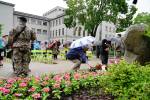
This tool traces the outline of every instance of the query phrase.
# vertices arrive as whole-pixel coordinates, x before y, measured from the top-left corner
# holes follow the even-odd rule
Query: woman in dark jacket
[[[105,38],[104,40],[103,38],[101,48],[100,47],[100,52],[102,64],[107,66],[108,61],[109,49],[110,44],[109,41],[108,42]]]

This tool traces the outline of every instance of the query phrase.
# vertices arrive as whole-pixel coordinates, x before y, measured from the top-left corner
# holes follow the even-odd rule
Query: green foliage
[[[96,31],[99,24],[103,21],[108,21],[112,22],[118,26],[117,28],[118,31],[122,31],[125,28],[132,24],[132,18],[134,14],[135,14],[137,9],[133,6],[129,6],[126,1],[126,0],[90,0],[68,0],[66,1],[68,8],[67,10],[66,8],[66,15],[65,20],[64,22],[66,26],[70,28],[71,27],[75,27],[77,24],[82,25],[84,26],[85,30],[88,30],[88,34],[89,33],[93,36],[97,35],[96,34]],[[117,17],[121,14],[122,14],[126,16],[125,18],[121,18]]]
[[[111,74],[107,76],[104,76],[102,80],[103,80],[103,86],[107,92],[112,93],[117,99],[122,100],[122,99],[125,100],[131,99],[140,100],[138,99],[144,100],[148,100],[149,97],[150,99],[150,90],[149,92],[150,86],[150,77],[149,79],[150,71],[150,66],[140,66],[140,65],[136,63],[130,64],[124,63],[126,62],[121,62],[120,64],[116,64],[110,67],[109,71]]]
[[[145,33],[146,33],[146,35],[150,37],[150,13],[148,13],[142,12],[144,13],[139,13],[134,20],[134,24],[141,24],[142,23],[147,25],[148,26]]]

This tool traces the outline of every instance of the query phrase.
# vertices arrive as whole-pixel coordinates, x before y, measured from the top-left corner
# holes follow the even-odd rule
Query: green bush
[[[102,85],[107,92],[112,93],[112,95],[116,96],[117,99],[122,100],[134,99],[139,100],[139,99],[144,100],[148,100],[149,97],[150,99],[150,65],[144,66],[139,65],[138,63],[128,64],[123,61],[122,62],[118,64],[112,65],[108,71],[110,74],[103,77],[101,80],[103,84]]]

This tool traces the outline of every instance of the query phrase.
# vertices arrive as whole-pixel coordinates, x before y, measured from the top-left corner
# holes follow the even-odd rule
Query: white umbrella
[[[88,45],[88,46],[92,45],[95,40],[95,38],[91,36],[86,36],[88,37],[84,37],[72,42],[71,46],[69,47],[71,48],[75,48],[84,46]]]

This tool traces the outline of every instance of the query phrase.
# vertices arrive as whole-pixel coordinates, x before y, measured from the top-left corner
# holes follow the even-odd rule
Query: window
[[[56,27],[58,24],[58,20],[56,18]]]
[[[47,34],[47,30],[43,30],[43,34]]]
[[[108,27],[106,25],[106,31],[108,31]]]
[[[61,29],[59,29],[59,37],[61,34]]]
[[[105,34],[105,38],[107,38],[107,34]]]
[[[62,35],[64,35],[64,28],[62,28]]]
[[[42,25],[42,21],[38,20],[37,23],[38,25]]]
[[[74,37],[76,35],[77,27],[75,27],[74,31],[74,35],[73,33]]]
[[[62,43],[63,45],[63,41],[64,41],[62,38]]]
[[[80,27],[79,26],[78,32],[78,36],[81,36],[81,32],[82,28]]]
[[[53,21],[53,28],[55,25],[55,21]]]
[[[50,39],[52,36],[52,32],[51,30],[49,36],[50,34]]]
[[[53,31],[53,38],[54,36],[54,29]]]
[[[52,27],[52,20],[50,23],[50,27]]]
[[[61,25],[61,18],[59,18],[59,25]]]
[[[114,34],[116,30],[115,29],[114,27],[113,30]]]
[[[41,34],[41,29],[37,29],[37,34]]]
[[[85,37],[85,30],[83,30],[83,37]]]
[[[57,29],[56,31],[56,37],[57,35]]]
[[[31,20],[31,24],[36,24],[36,20],[32,18]]]
[[[111,26],[109,29],[109,32],[111,32]]]
[[[62,19],[62,25],[64,22],[64,16]]]
[[[32,28],[32,31],[35,32],[35,28]]]
[[[47,22],[43,22],[43,25],[46,26],[47,26]]]

